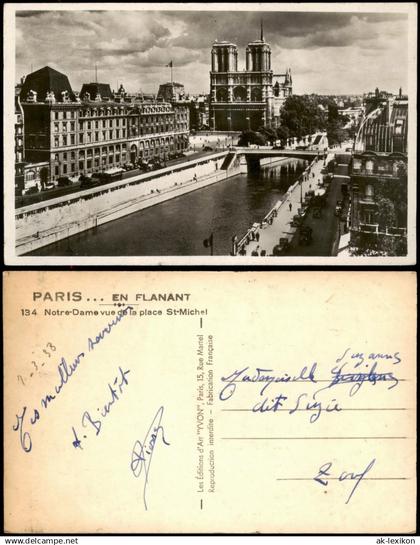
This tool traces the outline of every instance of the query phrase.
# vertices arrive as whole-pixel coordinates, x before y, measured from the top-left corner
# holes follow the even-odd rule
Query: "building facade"
[[[211,54],[210,91],[210,129],[224,131],[255,130],[262,126],[276,127],[280,125],[280,112],[286,98],[292,94],[292,79],[290,67],[285,74],[274,74],[271,65],[271,47],[265,41],[261,30],[261,39],[249,43],[246,49],[246,70],[238,70],[238,55],[237,46],[230,42],[214,42]]]
[[[406,250],[407,224],[407,171],[408,119],[408,98],[401,93],[396,97],[388,95],[368,97],[367,114],[361,124],[356,137],[350,172],[351,178],[351,217],[350,222],[351,244],[359,253],[384,251],[393,255],[403,255]]]
[[[19,95],[15,95],[14,129],[14,142],[15,164],[15,190],[20,191],[24,188],[24,168],[25,164],[24,159],[24,130],[23,111],[20,102]]]
[[[48,162],[51,181],[63,176],[72,177],[122,166],[127,163],[135,163],[141,160],[166,160],[181,154],[188,146],[189,124],[189,109],[182,106],[176,107],[164,102],[146,101],[127,95],[122,85],[114,95],[107,84],[84,84],[80,94],[73,92],[67,77],[48,67],[27,76],[20,93],[20,98],[25,120],[24,140],[25,144],[25,160],[32,163]]]
[[[209,95],[199,95],[197,96],[190,97],[190,129],[195,131],[198,130],[209,130]]]
[[[175,82],[168,82],[160,85],[159,88],[157,98],[166,102],[170,102],[185,99],[185,89],[183,84]]]

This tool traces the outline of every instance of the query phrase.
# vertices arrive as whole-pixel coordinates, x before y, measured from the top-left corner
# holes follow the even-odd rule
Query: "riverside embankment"
[[[227,150],[197,159],[189,159],[182,163],[169,167],[123,180],[29,206],[17,209],[15,214],[16,226],[16,254],[22,255],[84,231],[152,206],[229,178],[246,171],[246,163],[241,164],[238,157],[234,157]]]

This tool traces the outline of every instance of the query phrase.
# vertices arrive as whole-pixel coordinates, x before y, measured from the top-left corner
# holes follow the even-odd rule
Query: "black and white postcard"
[[[7,264],[205,265],[341,265],[413,264],[415,260],[417,7],[414,3],[282,4],[225,3],[221,4],[30,4],[6,4],[5,17],[5,260]]]

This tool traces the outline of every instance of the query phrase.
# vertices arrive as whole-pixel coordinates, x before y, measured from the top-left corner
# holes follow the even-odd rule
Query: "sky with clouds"
[[[170,71],[166,66],[172,59],[174,66],[174,79],[184,84],[188,93],[209,92],[210,51],[214,40],[230,40],[238,45],[240,69],[244,68],[246,43],[259,38],[261,17],[264,22],[264,36],[272,49],[272,67],[275,73],[283,73],[288,66],[292,68],[294,93],[357,94],[372,90],[376,87],[394,92],[400,87],[407,88],[408,53],[407,34],[407,15],[395,13],[335,13],[224,11],[26,11],[16,12],[16,82],[23,75],[48,65],[68,75],[72,88],[79,91],[83,82],[95,81],[94,65],[98,64],[98,81],[108,83],[114,88],[122,81],[129,92],[157,93],[158,85],[170,79]]]

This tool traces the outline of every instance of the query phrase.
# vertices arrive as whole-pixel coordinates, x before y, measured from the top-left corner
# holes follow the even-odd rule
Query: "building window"
[[[83,138],[83,133],[79,133],[79,143],[83,143],[84,139]]]
[[[397,119],[395,123],[395,135],[401,135],[402,133],[404,122],[404,120],[402,119]]]
[[[73,133],[70,138],[71,140],[71,145],[74,145],[75,143],[75,136]]]
[[[54,139],[54,147],[59,147],[59,139],[60,138],[56,137]]]
[[[63,164],[63,173],[66,174],[67,172],[67,164]]]
[[[57,111],[55,111],[54,114],[54,118],[57,120],[59,117],[59,115]]]
[[[58,123],[54,123],[54,132],[58,132],[59,130],[59,125]]]
[[[66,152],[64,153],[63,154],[63,160],[67,160],[67,152]]]
[[[67,135],[63,135],[63,145],[66,146],[67,144]]]
[[[55,176],[58,176],[59,174],[59,168],[57,165],[55,168]]]

